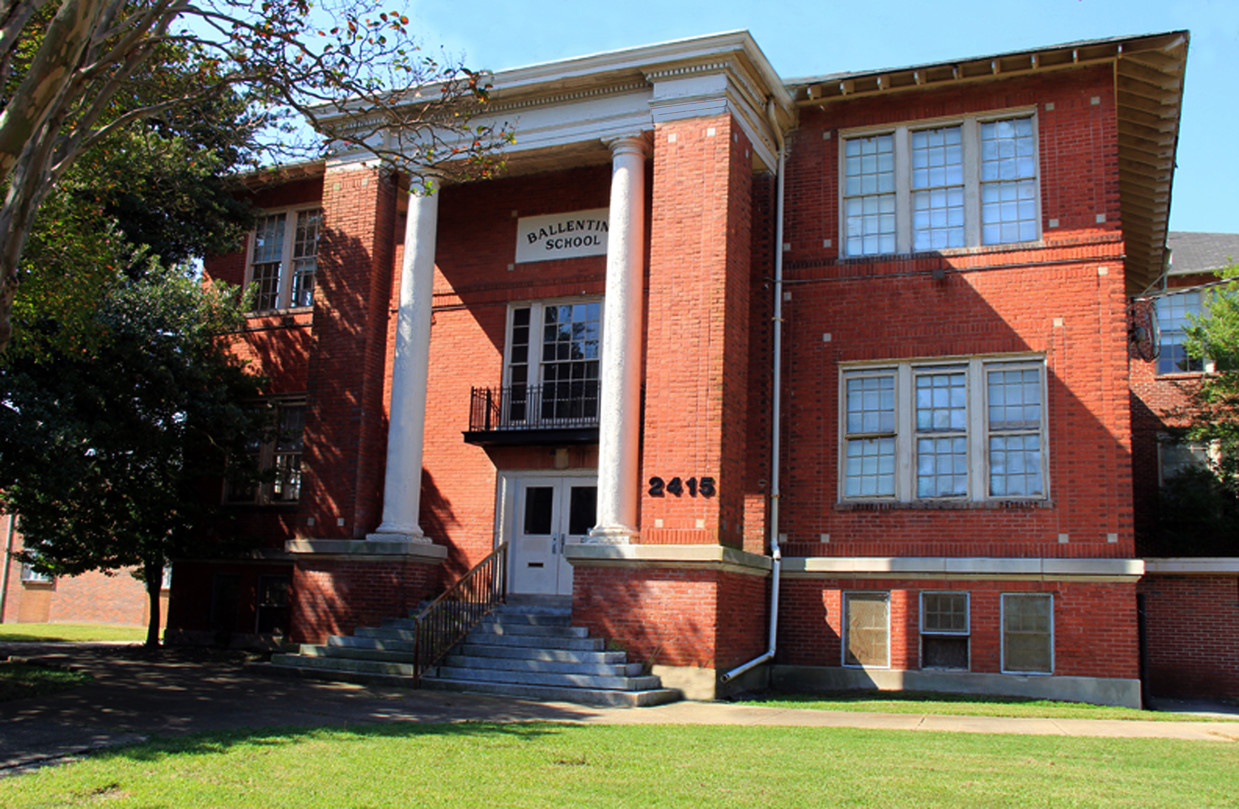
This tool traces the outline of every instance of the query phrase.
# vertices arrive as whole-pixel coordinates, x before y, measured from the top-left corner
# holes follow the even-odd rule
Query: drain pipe
[[[721,675],[719,683],[726,683],[755,667],[774,658],[776,647],[781,566],[781,549],[779,544],[780,464],[781,396],[781,359],[784,198],[785,170],[785,140],[776,120],[774,102],[772,98],[768,103],[767,113],[778,145],[778,159],[776,197],[776,214],[773,330],[772,393],[772,434],[770,520],[770,543],[772,563],[771,593],[768,650],[761,655]]]
[[[8,599],[9,579],[12,561],[10,556],[14,542],[15,517],[11,513],[7,517],[7,529],[5,537],[5,543],[3,563],[3,573],[0,579],[0,623],[4,623],[4,617]]]

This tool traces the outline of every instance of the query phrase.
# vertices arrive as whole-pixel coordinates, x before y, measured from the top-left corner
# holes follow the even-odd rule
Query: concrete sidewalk
[[[0,644],[0,660],[13,656],[84,670],[96,679],[90,685],[46,697],[0,704],[0,774],[66,758],[94,749],[184,733],[284,726],[340,726],[386,722],[531,721],[631,724],[714,724],[867,728],[892,730],[1173,739],[1239,743],[1239,715],[1232,721],[1166,722],[1136,720],[1022,719],[820,711],[722,703],[683,702],[649,708],[613,709],[455,693],[372,687],[273,677],[207,650],[165,650],[151,655],[137,646],[97,644]]]

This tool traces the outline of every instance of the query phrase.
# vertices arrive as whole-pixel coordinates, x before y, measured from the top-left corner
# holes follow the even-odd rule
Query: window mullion
[[[894,136],[895,176],[896,202],[896,248],[898,253],[910,253],[912,249],[912,223],[911,178],[910,135],[907,126],[896,128]]]
[[[965,244],[969,246],[979,245],[981,241],[980,212],[980,150],[978,121],[970,118],[962,122],[963,155],[964,165]]]
[[[897,421],[896,444],[897,473],[896,478],[896,501],[909,502],[914,499],[915,490],[914,441],[914,402],[911,366],[902,363],[897,369],[896,384],[896,415]]]
[[[984,367],[980,359],[971,359],[968,368],[968,395],[969,409],[968,413],[969,479],[969,500],[978,501],[986,499],[989,494],[987,408],[985,385]]]
[[[294,258],[298,219],[298,211],[289,211],[286,221],[285,237],[282,254],[279,282],[279,292],[277,308],[284,309],[291,307],[291,297],[293,277],[296,271]]]

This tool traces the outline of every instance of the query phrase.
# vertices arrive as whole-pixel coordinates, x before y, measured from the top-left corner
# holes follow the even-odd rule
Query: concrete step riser
[[[565,662],[556,662],[503,658],[472,657],[463,655],[450,654],[443,660],[442,665],[458,668],[479,669],[504,671],[531,672],[621,677],[641,676],[643,667],[639,664],[621,664],[601,665]]]
[[[643,691],[619,691],[506,684],[458,681],[441,678],[427,678],[422,679],[423,687],[444,690],[471,692],[533,699],[563,701],[584,704],[615,707],[640,707],[664,704],[682,699],[682,694],[676,689],[655,689]]]
[[[626,662],[626,654],[622,652],[558,650],[534,647],[501,646],[485,644],[476,644],[465,642],[455,647],[455,653],[475,657],[497,658],[517,660],[537,660],[551,662],[562,662],[598,665],[621,664]]]
[[[272,665],[299,668],[326,668],[367,673],[413,677],[414,666],[406,664],[343,658],[311,657],[297,655],[277,654],[271,658]]]
[[[588,630],[583,627],[564,626],[560,627],[535,626],[516,624],[499,623],[485,621],[473,628],[470,634],[490,634],[508,636],[522,636],[548,638],[583,638],[588,637]]]
[[[300,651],[302,656],[338,659],[350,659],[411,664],[415,662],[415,654],[411,652],[401,652],[342,646],[318,645],[303,644]]]
[[[620,690],[625,691],[648,690],[660,687],[661,683],[657,677],[614,677],[577,674],[561,674],[504,670],[457,668],[450,666],[439,666],[435,676],[447,679],[465,681],[542,685],[554,687],[571,687],[604,690]]]
[[[605,650],[605,644],[601,639],[587,638],[542,638],[516,635],[510,636],[485,633],[471,633],[465,638],[464,643],[472,644],[545,649],[600,652]]]

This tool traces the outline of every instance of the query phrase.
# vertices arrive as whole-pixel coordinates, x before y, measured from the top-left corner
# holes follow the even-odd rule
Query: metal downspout
[[[9,513],[8,518],[3,563],[3,572],[0,578],[0,623],[4,622],[5,610],[7,606],[7,599],[11,566],[11,556],[15,523],[15,516]]]
[[[772,98],[768,103],[767,111],[778,146],[774,291],[772,379],[772,427],[770,541],[772,563],[771,594],[768,650],[761,655],[721,675],[719,683],[726,683],[755,667],[772,659],[775,655],[778,623],[778,612],[781,572],[781,549],[779,543],[780,466],[781,400],[781,358],[784,198],[785,172],[785,141],[774,114],[774,102]]]

